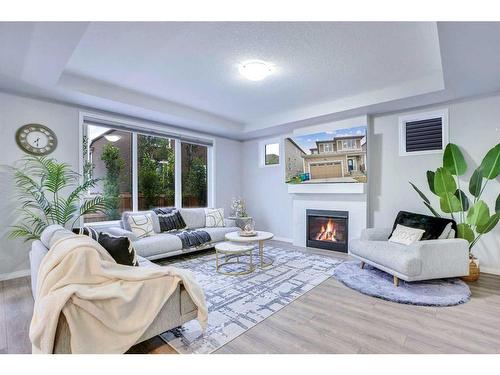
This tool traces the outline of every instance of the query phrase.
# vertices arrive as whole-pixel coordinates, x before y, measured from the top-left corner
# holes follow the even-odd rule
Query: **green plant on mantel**
[[[83,199],[88,190],[96,186],[98,179],[86,178],[80,184],[80,175],[72,170],[68,164],[58,162],[54,159],[41,156],[27,156],[22,161],[22,167],[13,167],[15,185],[17,190],[16,195],[18,202],[19,224],[13,226],[8,238],[22,238],[26,241],[40,238],[42,231],[51,224],[59,224],[63,226],[72,228],[83,215],[93,213],[104,212],[108,205],[103,197],[97,196],[91,199]]]
[[[468,190],[472,196],[471,200],[460,185],[459,176],[466,174],[467,166],[464,156],[457,145],[450,143],[446,146],[443,156],[443,166],[434,171],[427,171],[427,180],[430,191],[438,197],[441,211],[446,214],[450,214],[451,218],[457,221],[458,237],[465,239],[469,242],[469,251],[475,245],[481,236],[489,232],[496,226],[500,219],[500,193],[497,197],[491,216],[488,204],[481,197],[488,183],[494,181],[500,173],[500,143],[487,152],[480,165],[473,173],[469,181]],[[437,210],[432,207],[430,201],[422,191],[410,181],[410,183],[423,200],[424,205],[437,217],[441,217]]]

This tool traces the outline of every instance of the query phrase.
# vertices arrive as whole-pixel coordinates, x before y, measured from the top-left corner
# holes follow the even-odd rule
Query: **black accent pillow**
[[[404,211],[400,211],[397,216],[393,226],[390,238],[395,229],[398,224],[413,228],[426,230],[420,240],[427,240],[438,239],[447,225],[451,223],[451,227],[455,232],[455,237],[457,233],[457,224],[453,219],[442,218],[409,212]]]
[[[176,208],[170,207],[165,207],[161,208],[154,208],[153,210],[156,214],[158,218],[160,226],[160,231],[163,232],[185,229],[186,228],[186,224],[180,213]]]
[[[74,228],[73,232],[77,234],[86,235],[90,237],[99,243],[111,256],[116,262],[116,263],[129,266],[139,266],[137,259],[135,250],[131,242],[128,237],[114,236],[108,233],[102,232],[98,232],[92,228],[86,227],[84,228]]]

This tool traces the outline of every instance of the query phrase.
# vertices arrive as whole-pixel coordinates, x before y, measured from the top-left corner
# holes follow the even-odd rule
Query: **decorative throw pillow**
[[[89,236],[100,244],[111,256],[116,262],[116,263],[129,266],[139,266],[135,250],[130,240],[126,237],[114,236],[108,233],[102,232],[98,232],[94,229],[89,227],[83,228],[74,228],[73,232],[77,234]]]
[[[214,209],[206,208],[205,211],[205,215],[206,221],[205,226],[208,227],[225,227],[224,216],[224,209],[222,208]]]
[[[98,243],[103,246],[118,264],[126,265],[131,266],[139,266],[139,265],[136,253],[132,243],[127,237],[117,237],[112,235],[108,233],[100,233]]]
[[[137,237],[139,239],[154,235],[155,233],[153,228],[153,224],[151,214],[147,214],[143,215],[129,215],[128,220],[131,230]]]
[[[421,239],[425,231],[421,229],[417,229],[397,224],[396,228],[391,235],[389,239],[390,242],[401,243],[399,244],[409,245]]]
[[[452,231],[452,222],[448,223],[441,234],[438,238],[439,239],[448,239],[448,235],[449,236],[451,231]]]
[[[158,217],[160,226],[161,233],[162,232],[178,230],[186,229],[186,224],[179,211],[175,208],[156,208],[152,210],[154,211]]]
[[[449,219],[441,218],[404,211],[400,211],[397,216],[393,226],[393,232],[398,224],[413,228],[421,229],[425,231],[424,235],[422,236],[421,240],[427,240],[438,239],[449,223],[451,223],[451,227],[456,233],[457,229],[456,221]]]

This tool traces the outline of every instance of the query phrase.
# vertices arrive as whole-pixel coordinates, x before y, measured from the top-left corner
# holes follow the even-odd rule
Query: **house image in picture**
[[[328,139],[315,141],[315,146],[311,148],[306,152],[297,142],[290,138],[286,139],[285,144],[286,166],[286,182],[293,183],[347,182],[366,182],[366,137],[364,133],[363,135],[341,136]]]

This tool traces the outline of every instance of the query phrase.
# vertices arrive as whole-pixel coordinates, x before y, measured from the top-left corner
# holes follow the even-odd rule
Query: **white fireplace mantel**
[[[365,197],[358,195],[329,196],[325,195],[297,195],[293,202],[293,244],[297,246],[306,247],[306,209],[346,211],[349,213],[348,226],[348,238],[349,242],[355,238],[359,238],[362,229],[366,228],[367,222],[367,203]]]
[[[362,194],[366,193],[366,184],[362,183],[304,183],[300,184],[288,184],[288,193],[291,194]]]

